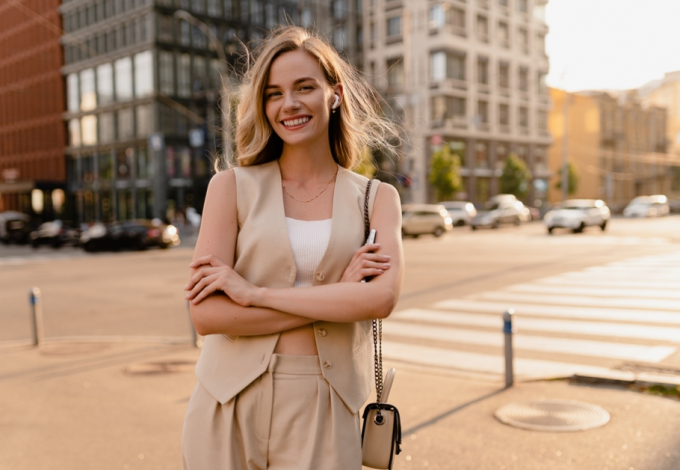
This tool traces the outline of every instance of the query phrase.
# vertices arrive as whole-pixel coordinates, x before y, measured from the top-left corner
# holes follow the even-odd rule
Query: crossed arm
[[[191,317],[197,332],[202,335],[221,334],[245,336],[275,333],[306,325],[318,320],[338,322],[353,322],[377,317],[384,318],[390,314],[398,300],[403,274],[403,255],[401,241],[401,214],[398,193],[390,185],[379,185],[370,226],[378,231],[380,244],[358,249],[339,283],[314,287],[272,289],[252,285],[232,270],[237,234],[236,183],[234,171],[224,171],[214,176],[209,185],[204,208],[202,224],[191,266],[191,277],[187,287]],[[369,283],[359,283],[364,276],[377,276]]]

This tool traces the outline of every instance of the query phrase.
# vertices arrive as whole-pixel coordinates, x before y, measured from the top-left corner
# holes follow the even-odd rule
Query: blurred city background
[[[403,135],[390,156],[370,149],[357,171],[395,186],[401,195],[406,272],[400,303],[384,326],[386,363],[399,369],[392,399],[402,412],[405,441],[394,468],[680,470],[680,106],[680,3],[675,0],[137,0],[1,0],[0,5],[0,389],[0,469],[181,468],[180,433],[200,344],[191,326],[183,291],[201,220],[206,189],[219,154],[233,155],[234,110],[247,49],[254,50],[273,27],[293,23],[320,32],[382,94],[385,114],[400,126]],[[496,413],[507,404],[552,401],[564,401],[518,417],[546,428],[518,429]],[[591,410],[569,408],[569,399],[600,406],[610,422],[587,423]],[[513,338],[514,387],[506,387],[507,338]],[[515,323],[503,326],[503,313],[513,309]],[[583,432],[561,433],[566,425]]]

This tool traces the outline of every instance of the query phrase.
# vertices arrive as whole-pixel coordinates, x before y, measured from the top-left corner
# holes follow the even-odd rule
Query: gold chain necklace
[[[332,178],[331,178],[323,189],[322,191],[312,198],[308,200],[300,200],[296,198],[287,191],[286,187],[282,184],[284,191],[289,197],[298,202],[303,203],[308,203],[314,200],[320,196],[327,190],[329,186],[335,179],[338,171],[336,166],[336,171]]]

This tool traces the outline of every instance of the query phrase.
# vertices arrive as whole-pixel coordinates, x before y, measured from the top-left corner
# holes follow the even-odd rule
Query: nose
[[[283,111],[287,111],[286,112],[298,109],[300,107],[299,102],[295,94],[296,93],[286,93],[284,96]]]

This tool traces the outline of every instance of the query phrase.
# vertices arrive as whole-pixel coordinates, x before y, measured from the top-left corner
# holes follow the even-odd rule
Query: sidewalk
[[[425,371],[396,363],[398,373],[391,400],[401,410],[404,434],[403,451],[393,468],[477,470],[505,469],[520,470],[574,469],[585,470],[677,470],[680,465],[680,401],[609,387],[571,385],[563,381],[523,383],[504,391],[500,382],[450,374],[434,370]],[[185,408],[195,382],[193,366],[200,352],[186,345],[138,343],[48,344],[40,350],[26,347],[0,349],[0,470],[34,470],[62,468],[76,470],[121,469],[181,469],[181,430]],[[495,410],[508,403],[542,399],[573,399],[604,407],[611,415],[611,421],[603,427],[585,432],[555,433],[526,431],[501,424],[492,416]]]

